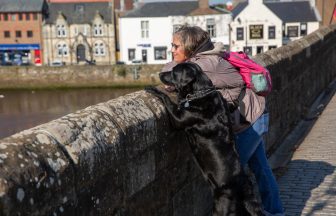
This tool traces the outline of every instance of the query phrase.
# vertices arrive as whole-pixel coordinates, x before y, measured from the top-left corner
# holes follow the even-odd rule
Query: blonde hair
[[[194,52],[200,45],[206,41],[210,40],[210,37],[208,33],[199,27],[197,26],[193,26],[183,25],[175,31],[173,35],[178,37],[179,38],[181,43],[184,48],[184,51],[187,58],[191,57]]]

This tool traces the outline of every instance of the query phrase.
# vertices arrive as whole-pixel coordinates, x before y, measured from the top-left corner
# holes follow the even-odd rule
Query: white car
[[[60,61],[56,60],[52,62],[51,65],[52,66],[63,66],[64,64]]]

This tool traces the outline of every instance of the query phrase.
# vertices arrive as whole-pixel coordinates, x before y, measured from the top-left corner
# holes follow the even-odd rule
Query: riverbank
[[[39,67],[32,66],[24,67],[0,67],[0,89],[56,89],[79,88],[112,88],[116,89],[125,88],[139,88],[150,85],[155,85],[160,84],[159,77],[158,75],[163,65],[112,65],[79,66],[75,66],[49,67],[45,66]]]

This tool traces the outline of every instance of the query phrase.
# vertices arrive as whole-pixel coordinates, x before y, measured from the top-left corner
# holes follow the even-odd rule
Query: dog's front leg
[[[170,117],[173,127],[177,129],[183,129],[188,125],[184,124],[187,122],[184,117],[185,113],[181,110],[179,110],[177,104],[174,103],[169,97],[169,96],[154,87],[146,87],[145,90],[150,93],[154,95],[160,99],[163,103]]]

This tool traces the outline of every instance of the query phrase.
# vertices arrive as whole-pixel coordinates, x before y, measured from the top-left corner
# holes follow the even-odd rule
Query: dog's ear
[[[159,75],[159,79],[160,77],[161,82],[167,85],[173,85],[172,78],[172,71],[167,71],[165,72],[161,72]]]

